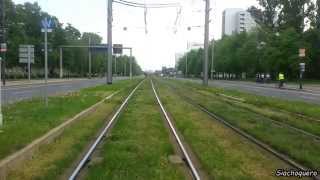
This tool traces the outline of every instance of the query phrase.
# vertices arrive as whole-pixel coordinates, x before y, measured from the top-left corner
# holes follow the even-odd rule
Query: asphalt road
[[[253,94],[265,96],[270,97],[285,99],[286,100],[301,101],[309,103],[318,104],[320,105],[320,92],[319,90],[309,91],[291,90],[285,89],[279,89],[274,86],[266,85],[248,82],[238,81],[226,81],[217,80],[213,81],[209,81],[209,85],[218,87],[223,88],[237,90],[245,92],[253,93]],[[199,83],[202,83],[202,80],[188,79],[191,81]]]
[[[24,85],[18,86],[2,87],[2,104],[6,104],[37,97],[44,97],[47,88],[47,91],[49,96],[66,93],[70,92],[77,91],[84,88],[96,86],[102,84],[106,82],[105,78],[101,78],[99,79],[92,79],[78,80],[62,82],[56,82],[48,83],[48,87],[47,87],[43,84],[34,84]],[[115,81],[124,79],[128,79],[125,77],[117,77],[113,79]]]

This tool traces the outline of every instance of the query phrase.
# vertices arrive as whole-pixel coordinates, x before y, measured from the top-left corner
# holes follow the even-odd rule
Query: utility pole
[[[212,57],[211,62],[211,78],[213,81],[213,75],[215,71],[214,68],[214,39],[213,37],[212,46],[212,55],[211,59]]]
[[[189,77],[188,76],[188,56],[189,46],[189,42],[187,42],[187,47],[186,58],[185,71],[185,78]]]
[[[130,48],[130,79],[132,79],[132,63],[133,59],[132,54],[132,48]]]
[[[210,0],[204,0],[206,1],[205,10],[205,30],[204,47],[204,54],[203,71],[203,85],[206,86],[208,85],[208,53],[209,35],[209,23],[210,5]]]
[[[112,53],[113,49],[112,42],[112,18],[113,20],[112,13],[112,0],[108,0],[108,62],[107,79],[107,84],[112,84],[112,60],[113,56]]]
[[[91,79],[91,59],[92,61],[91,56],[91,36],[89,33],[89,47],[88,52],[89,56],[88,54],[89,58],[88,56],[89,60],[89,66],[88,64],[89,68],[89,79]]]
[[[64,78],[63,77],[63,49],[64,48],[60,47],[60,79]]]
[[[5,49],[6,50],[2,50],[2,62],[1,60],[2,66],[2,80],[4,87],[6,84],[6,75],[5,77],[6,71],[5,73],[6,67],[6,51],[7,47],[6,42],[6,30],[7,32],[5,18],[6,16],[5,11],[6,7],[5,4],[5,0],[1,0],[1,6],[0,8],[1,12],[0,17],[1,15],[0,24],[0,31],[3,31],[0,34],[0,35],[2,34],[2,38],[1,42],[0,42],[3,47],[1,47]]]
[[[124,76],[125,78],[127,74],[126,69],[126,61],[124,59]]]
[[[114,59],[114,73],[117,77],[117,56],[115,54]]]
[[[188,76],[188,52],[187,50],[186,57],[186,63],[185,67],[186,65],[185,70],[185,78],[189,77]]]
[[[48,105],[48,97],[47,93],[48,89],[48,41],[47,43],[48,39],[48,25],[47,21],[48,23],[47,17],[45,17],[45,22],[47,23],[44,28],[44,37],[45,45],[44,43],[45,48],[44,46],[45,56],[45,104],[47,108]]]

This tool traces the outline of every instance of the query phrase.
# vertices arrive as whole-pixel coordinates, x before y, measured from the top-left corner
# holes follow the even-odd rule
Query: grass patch
[[[4,107],[3,110],[5,120],[4,125],[0,134],[0,159],[4,158],[9,155],[21,149],[34,140],[40,137],[46,133],[51,129],[57,126],[80,112],[96,103],[117,90],[127,87],[138,82],[138,80],[134,80],[131,84],[130,81],[117,81],[111,86],[103,85],[91,88],[84,89],[77,92],[69,93],[65,95],[50,97],[49,100],[49,108],[45,107],[43,102],[39,99],[23,101],[10,105]]]
[[[232,131],[216,121],[213,120],[208,116],[191,105],[187,103],[182,99],[174,94],[168,87],[158,81],[157,82],[157,86],[159,90],[160,96],[167,109],[173,117],[173,118],[177,127],[198,157],[204,168],[208,173],[211,179],[227,180],[234,179],[241,179],[245,180],[256,179],[280,179],[274,175],[275,170],[279,168],[287,168],[288,166],[269,154],[264,152],[259,148],[236,134]]]
[[[88,143],[96,134],[101,127],[106,123],[106,119],[109,114],[111,114],[115,107],[119,105],[127,94],[129,90],[125,90],[111,99],[102,104],[93,112],[80,119],[79,121],[71,126],[63,132],[63,134],[52,143],[46,146],[42,146],[39,150],[33,157],[33,159],[25,163],[22,168],[20,168],[10,173],[9,174],[8,179],[16,180],[21,179],[38,179],[49,180],[60,179],[62,174],[68,169],[80,154]]]
[[[316,169],[320,169],[320,144],[319,142],[301,134],[284,127],[271,123],[270,122],[267,117],[242,108],[238,107],[215,98],[214,97],[201,94],[195,91],[186,91],[186,87],[182,86],[178,83],[175,83],[175,88],[182,94],[186,95],[194,100],[198,103],[204,106],[212,112],[217,114],[222,117],[230,123],[240,128],[246,132],[252,135],[281,152],[287,154],[292,158],[310,168]],[[197,88],[201,89],[200,86]]]
[[[297,115],[302,115],[316,119],[320,120],[319,118],[320,116],[320,106],[318,105],[308,103],[299,101],[289,101],[277,98],[261,96],[236,90],[225,89],[214,87],[204,87],[198,84],[193,82],[180,80],[181,81],[173,80],[169,80],[171,81],[180,84],[182,84],[188,87],[205,90],[212,93],[219,94],[223,94],[236,97],[245,99],[247,104],[248,103],[257,106],[261,108],[268,108],[277,111],[284,111],[296,114]]]
[[[165,179],[176,180],[185,179],[185,177],[180,167],[172,164],[168,160],[168,156],[174,154],[174,150],[169,140],[168,130],[166,130],[158,105],[156,103],[149,81],[147,81],[138,89],[136,93],[129,102],[128,106],[120,117],[117,123],[111,133],[111,135],[104,145],[103,150],[99,153],[103,160],[102,162],[95,164],[89,168],[87,179],[111,179],[118,180],[123,179],[127,180],[134,179],[145,180],[154,179]]]

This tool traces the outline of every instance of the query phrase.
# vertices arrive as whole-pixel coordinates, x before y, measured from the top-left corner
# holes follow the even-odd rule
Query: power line
[[[131,2],[122,0],[113,0],[113,2],[124,5],[138,8],[166,8],[181,7],[181,5],[177,3],[167,4],[147,4]]]
[[[133,2],[131,1],[119,0],[119,1],[132,4],[146,6],[175,6],[175,7],[177,6],[181,6],[180,3],[161,3],[163,4],[159,3],[148,3],[150,4],[142,3]]]

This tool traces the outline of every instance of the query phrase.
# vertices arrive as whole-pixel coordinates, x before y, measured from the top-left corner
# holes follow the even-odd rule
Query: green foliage
[[[44,55],[42,51],[43,47],[44,36],[41,30],[41,20],[47,17],[52,19],[55,23],[55,27],[53,28],[53,32],[48,34],[49,49],[53,49],[49,53],[49,76],[56,77],[59,75],[59,54],[60,56],[59,46],[64,45],[89,45],[89,37],[91,37],[91,44],[101,45],[102,39],[98,34],[87,32],[82,34],[79,30],[70,24],[62,24],[59,19],[41,10],[40,6],[36,3],[15,4],[10,0],[6,0],[6,20],[8,28],[7,38],[8,40],[8,49],[6,65],[8,69],[12,69],[18,67],[21,69],[26,69],[26,64],[19,64],[19,45],[24,44],[31,44],[35,45],[35,63],[32,67],[33,71],[39,70],[39,73],[33,74],[33,77],[43,77]],[[65,48],[63,51],[63,64],[65,76],[71,76],[82,77],[87,76],[89,63],[88,62],[88,48]],[[92,53],[92,71],[94,75],[104,75],[106,67],[106,53]],[[135,68],[134,75],[141,74],[141,69],[135,61],[133,68]],[[17,77],[8,73],[9,78]],[[27,72],[19,72],[23,74]]]
[[[316,5],[310,0],[295,0],[291,1],[283,0],[258,0],[260,7],[250,7],[248,10],[259,25],[255,30],[229,36],[225,36],[221,39],[214,42],[214,69],[219,72],[235,74],[239,77],[241,73],[246,73],[248,77],[254,77],[258,73],[269,73],[275,79],[279,72],[284,72],[287,78],[292,79],[298,78],[299,74],[299,63],[306,62],[306,72],[305,74],[307,78],[320,79],[320,60],[319,51],[320,45],[319,26],[320,0],[316,1]],[[192,57],[189,62],[188,70],[189,74],[199,75],[202,71],[202,67],[189,65],[196,63],[201,64],[202,60],[200,54],[196,57]],[[185,73],[185,57],[183,57],[178,64],[179,70]],[[303,60],[299,56],[299,48],[306,48],[306,56]],[[194,50],[188,53],[188,57],[193,55],[198,50]],[[209,59],[213,58],[211,52]]]

